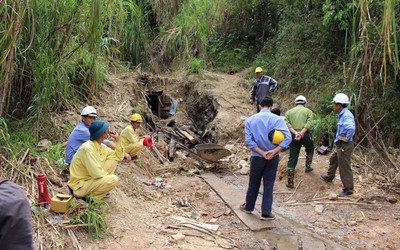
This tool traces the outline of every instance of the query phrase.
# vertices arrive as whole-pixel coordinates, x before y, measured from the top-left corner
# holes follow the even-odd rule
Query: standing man
[[[10,181],[0,178],[0,249],[19,250],[34,250],[33,236],[32,229],[30,204],[25,193],[18,185]]]
[[[263,74],[263,69],[260,67],[256,67],[255,72],[257,77],[254,81],[253,86],[251,90],[250,102],[252,105],[255,101],[256,102],[257,114],[260,110],[259,104],[265,97],[270,96],[271,92],[273,92],[276,88],[278,84],[278,82],[274,79],[268,76],[264,75]]]
[[[140,139],[137,132],[141,125],[142,121],[142,117],[140,114],[136,113],[131,116],[130,120],[130,124],[122,130],[121,134],[122,144],[125,148],[125,152],[131,156],[133,158],[137,158],[137,155],[143,147],[143,143],[144,139],[142,138]]]
[[[313,113],[310,109],[306,108],[307,99],[302,95],[298,95],[295,100],[295,107],[287,111],[285,115],[285,121],[292,135],[292,141],[289,148],[290,150],[288,165],[288,179],[287,188],[294,188],[294,184],[295,168],[296,167],[301,147],[304,145],[306,153],[306,165],[305,172],[307,173],[313,171],[313,169],[311,165],[312,163],[314,151],[314,143],[310,131],[313,117]]]
[[[109,130],[109,123],[100,120],[96,120],[89,126],[90,136],[90,140],[82,144],[74,156],[71,163],[70,170],[70,178],[68,185],[73,191],[74,197],[81,198],[91,196],[96,199],[101,199],[108,193],[115,188],[119,178],[114,173],[117,166],[117,162],[122,160],[124,157],[124,151],[117,132]],[[116,141],[115,151],[101,143],[110,136]]]
[[[240,210],[246,213],[251,213],[254,209],[262,178],[264,187],[261,210],[261,220],[272,220],[276,217],[271,213],[273,200],[273,189],[279,161],[279,152],[283,149],[288,147],[291,140],[290,133],[287,126],[282,118],[270,112],[273,105],[273,100],[270,96],[260,101],[260,112],[247,119],[245,126],[245,135],[248,148],[251,149],[251,160],[248,189],[246,196],[246,202],[240,206]],[[268,135],[272,130],[277,130],[282,132],[284,136],[283,141],[280,142],[279,145],[275,145],[269,140]]]
[[[91,106],[87,106],[82,110],[81,115],[81,122],[77,124],[77,125],[72,132],[69,137],[66,146],[66,164],[70,165],[73,157],[83,143],[90,140],[90,136],[89,127],[94,120],[96,120],[97,112],[95,108]],[[101,142],[112,149],[115,149],[115,143],[107,139]],[[130,161],[130,155],[124,155],[128,162]]]
[[[354,147],[353,137],[355,133],[355,120],[353,114],[348,110],[347,105],[350,103],[347,95],[342,93],[337,93],[333,100],[333,107],[335,111],[339,113],[338,118],[337,131],[334,143],[335,143],[336,147],[335,151],[330,158],[330,163],[327,175],[321,175],[321,177],[324,181],[328,183],[333,181],[337,168],[339,168],[339,172],[341,180],[343,184],[343,191],[338,196],[348,196],[353,194],[354,190],[353,179],[353,175],[351,167],[351,157]]]

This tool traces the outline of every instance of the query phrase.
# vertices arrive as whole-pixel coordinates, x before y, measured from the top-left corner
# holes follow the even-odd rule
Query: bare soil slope
[[[385,200],[389,197],[399,199],[399,195],[394,192],[388,193],[379,188],[373,177],[367,175],[366,167],[355,162],[356,195],[347,199],[331,201],[327,198],[331,192],[338,193],[341,188],[341,182],[337,179],[330,185],[324,183],[318,176],[327,170],[329,156],[314,155],[314,173],[304,174],[304,155],[302,155],[297,168],[295,190],[289,190],[285,187],[288,152],[282,153],[279,174],[281,180],[277,179],[274,204],[274,212],[278,217],[275,222],[276,228],[270,231],[252,232],[238,219],[218,196],[198,175],[194,174],[202,166],[199,162],[189,157],[183,150],[174,161],[161,165],[150,150],[146,148],[140,153],[140,160],[131,163],[121,162],[117,171],[120,181],[116,190],[111,193],[111,197],[107,202],[111,208],[107,215],[111,236],[99,239],[90,238],[82,229],[74,229],[82,249],[270,249],[281,244],[279,249],[297,249],[302,246],[300,239],[314,240],[324,242],[326,249],[400,249],[399,240],[400,216],[398,203],[392,204]],[[220,164],[205,164],[205,171],[213,171],[231,185],[239,186],[245,193],[248,176],[239,174],[238,162],[243,159],[248,163],[250,153],[244,143],[243,126],[246,118],[254,113],[255,107],[247,103],[251,85],[241,76],[210,73],[206,73],[200,76],[182,77],[153,76],[139,72],[120,76],[110,76],[107,85],[95,103],[101,118],[110,122],[112,127],[120,131],[128,124],[130,115],[135,106],[146,106],[143,95],[147,90],[162,90],[169,95],[179,100],[177,113],[173,118],[179,124],[202,126],[212,132],[217,143],[229,145],[233,155],[224,159]],[[176,219],[177,216],[194,219],[198,222],[202,222],[220,225],[216,233],[206,233],[181,227]],[[156,177],[160,177],[165,184],[164,188],[156,188],[152,183]],[[170,236],[180,233],[185,234],[185,239],[177,240]],[[154,118],[155,123],[159,126],[165,125],[168,121]],[[209,123],[204,122],[211,113],[216,117]],[[143,134],[149,133],[147,127],[143,127]],[[68,243],[65,248],[72,249],[72,243]],[[146,115],[151,117],[149,110],[145,109]],[[282,242],[293,242],[282,246]],[[315,245],[311,249],[320,249]]]

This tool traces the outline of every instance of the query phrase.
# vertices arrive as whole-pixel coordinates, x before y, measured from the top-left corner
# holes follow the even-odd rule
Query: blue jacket
[[[270,96],[271,92],[277,87],[278,83],[276,80],[268,76],[264,75],[260,78],[258,78],[254,81],[252,90],[251,91],[251,99],[255,100],[259,103],[260,103],[262,99],[268,96]]]
[[[81,145],[85,142],[90,140],[90,135],[89,126],[86,125],[82,122],[80,122],[74,129],[70,135],[67,142],[66,149],[66,157],[65,162],[68,164],[72,163],[71,162],[73,157]],[[110,141],[106,139],[101,143],[106,144]]]
[[[268,138],[268,133],[273,129],[281,131],[284,135],[284,140],[278,145],[284,148],[288,147],[292,140],[290,132],[285,122],[282,117],[272,114],[269,110],[263,109],[260,112],[248,118],[245,125],[245,132],[246,142],[249,149],[256,147],[260,147],[259,148],[264,151],[274,150],[277,146],[273,144]],[[254,151],[252,151],[252,156],[264,157]]]
[[[344,136],[346,137],[348,141],[353,141],[353,137],[355,133],[355,120],[353,114],[349,111],[347,107],[346,107],[338,114],[337,133],[336,131],[335,143],[339,140],[339,136]]]

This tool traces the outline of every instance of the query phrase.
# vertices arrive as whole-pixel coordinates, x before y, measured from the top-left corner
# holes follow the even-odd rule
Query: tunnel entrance
[[[163,119],[168,118],[171,114],[172,111],[173,113],[174,104],[175,100],[174,100],[169,96],[164,94],[163,91],[148,91],[146,97],[148,105],[151,110],[153,114]]]

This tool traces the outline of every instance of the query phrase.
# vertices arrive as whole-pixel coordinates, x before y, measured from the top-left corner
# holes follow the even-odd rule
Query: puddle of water
[[[284,249],[288,250],[295,249],[297,250],[299,248],[298,245],[298,237],[294,235],[284,234],[273,233],[266,231],[259,231],[254,233],[255,234],[255,238],[259,240],[267,240],[270,246],[276,246],[280,249]]]

